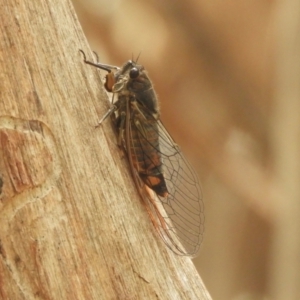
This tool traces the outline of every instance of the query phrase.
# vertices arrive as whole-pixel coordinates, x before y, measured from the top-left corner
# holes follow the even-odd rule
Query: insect
[[[107,91],[113,93],[112,106],[99,122],[98,126],[110,115],[116,128],[118,144],[123,148],[128,158],[131,171],[135,184],[156,230],[167,246],[177,254],[195,256],[199,249],[203,237],[204,225],[204,215],[201,191],[197,176],[159,119],[159,109],[157,97],[145,68],[136,61],[130,60],[120,67],[87,61],[84,51],[80,50],[84,57],[84,62],[107,72],[104,85]]]

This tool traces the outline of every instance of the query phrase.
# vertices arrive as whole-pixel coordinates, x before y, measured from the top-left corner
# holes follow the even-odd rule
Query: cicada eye
[[[129,74],[131,79],[132,78],[133,79],[138,77],[139,75],[139,70],[135,67],[134,67],[130,70]]]

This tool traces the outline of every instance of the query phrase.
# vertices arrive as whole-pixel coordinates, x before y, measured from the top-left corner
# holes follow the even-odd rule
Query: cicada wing
[[[157,173],[162,172],[164,180],[168,193],[164,196],[160,196],[150,184],[145,184],[145,180],[142,180],[136,162],[131,165],[135,179],[135,182],[139,190],[155,228],[167,246],[174,252],[181,255],[193,255],[197,254],[202,240],[204,228],[204,212],[201,191],[197,176],[184,157],[181,152],[160,121],[154,120],[149,120],[149,116],[147,121],[136,126],[137,122],[133,119],[129,126],[130,147],[127,147],[129,156],[143,165],[143,159],[149,166],[149,159],[157,169]],[[151,170],[155,173],[155,168]]]
[[[201,190],[197,174],[195,172],[183,155],[179,148],[175,143],[161,122],[159,122],[159,141],[161,154],[164,167],[164,176],[169,194],[167,198],[159,197],[159,198],[173,225],[169,230],[175,235],[176,235],[186,250],[187,254],[193,255],[197,254],[198,251],[203,238],[204,226],[204,208]]]

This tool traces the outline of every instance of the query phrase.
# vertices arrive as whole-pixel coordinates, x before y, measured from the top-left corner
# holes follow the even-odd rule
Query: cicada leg
[[[99,121],[97,125],[96,124],[95,128],[99,127],[104,120],[113,113],[114,113],[117,108],[117,106],[116,105],[112,105],[111,107],[104,115]]]
[[[98,61],[98,56],[96,52],[93,53],[96,54],[97,63],[92,62],[87,60],[84,51],[80,49],[79,51],[83,54],[84,59],[84,63],[91,65],[97,68],[99,68],[108,72],[111,72],[113,70],[119,70],[120,68],[116,66],[109,65],[100,63]]]

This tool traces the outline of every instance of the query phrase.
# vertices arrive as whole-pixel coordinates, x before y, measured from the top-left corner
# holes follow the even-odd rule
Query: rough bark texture
[[[110,122],[105,122],[102,127],[95,129],[98,118],[108,109],[108,103],[100,82],[99,71],[85,65],[79,52],[81,48],[92,58],[70,1],[10,1],[0,0],[1,17],[0,28],[0,59],[1,63],[0,98],[0,299],[199,299],[211,299],[189,258],[175,256],[165,246],[156,235],[134,187],[126,161],[117,146]]]

